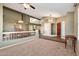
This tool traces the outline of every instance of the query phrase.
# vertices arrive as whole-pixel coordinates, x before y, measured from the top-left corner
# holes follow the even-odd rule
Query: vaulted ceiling
[[[49,16],[50,14],[54,17],[59,17],[64,16],[68,13],[66,12],[72,12],[74,9],[73,5],[75,4],[73,3],[29,3],[32,5],[37,9],[28,8],[30,9],[25,10],[23,5],[18,3],[4,3],[3,5],[10,8],[23,13],[33,16],[40,19],[44,16]]]

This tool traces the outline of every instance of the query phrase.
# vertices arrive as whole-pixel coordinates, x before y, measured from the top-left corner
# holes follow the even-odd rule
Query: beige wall
[[[65,34],[68,35],[74,35],[74,13],[72,12],[68,12],[67,15],[67,17],[65,21]]]
[[[49,23],[47,19],[42,19],[41,22],[41,34],[44,35],[51,35],[51,23]]]
[[[77,37],[77,48],[76,46],[77,55],[79,55],[79,5],[77,6],[76,7],[74,13],[74,33]]]
[[[75,8],[74,13],[74,34],[77,38],[76,51],[78,52],[76,52],[79,57],[79,6],[78,4]]]
[[[29,30],[29,26],[30,18],[29,16],[24,14],[23,17],[23,21],[24,21],[23,25],[23,29],[28,31]]]
[[[56,24],[57,20],[56,18],[55,20],[55,17],[53,21],[55,22],[50,22],[49,23],[49,19],[45,18],[42,18],[41,21],[41,28],[40,28],[42,36],[43,35],[48,35],[48,36],[52,35],[56,35],[57,33],[57,22]],[[54,25],[53,30],[53,34],[51,34],[52,30],[51,32],[51,24],[53,23]]]
[[[15,29],[14,29],[16,24],[18,20],[21,20],[22,16],[21,17],[21,13],[8,9],[4,7],[3,10],[3,15],[4,13],[3,20],[3,31],[6,32],[11,31],[15,31]],[[25,30],[29,30],[29,25],[28,24],[30,20],[30,17],[24,14],[23,15],[23,19],[24,23],[22,24],[20,25],[22,25],[22,29]]]
[[[76,7],[74,11],[74,35],[77,36],[78,28],[78,7]]]
[[[51,34],[51,23],[44,23],[44,35],[50,36]]]
[[[65,14],[65,16],[61,17],[61,22],[64,21],[65,25],[65,35],[74,35],[74,12],[68,12],[66,16]]]
[[[1,3],[0,6],[0,41],[2,39],[2,35],[3,29],[3,7]]]

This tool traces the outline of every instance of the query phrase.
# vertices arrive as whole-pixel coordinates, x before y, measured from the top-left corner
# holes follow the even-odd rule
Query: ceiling
[[[50,14],[54,17],[59,17],[64,16],[68,13],[66,12],[72,12],[74,9],[73,5],[75,4],[73,3],[29,3],[32,5],[37,9],[32,9],[32,8],[25,10],[23,5],[22,5],[18,3],[4,3],[3,5],[10,8],[23,13],[33,16],[40,19],[44,16],[49,16]]]

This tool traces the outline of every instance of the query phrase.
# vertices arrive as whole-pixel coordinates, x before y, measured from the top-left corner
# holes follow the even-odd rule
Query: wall
[[[42,35],[44,34],[44,20],[42,18],[40,22],[41,24],[40,30]]]
[[[79,23],[79,6],[76,6],[75,11],[74,9],[74,13],[72,12],[68,12],[66,16],[62,17],[62,21],[66,22],[65,23],[65,34],[67,35],[71,34],[69,35],[75,35],[77,38],[77,45],[76,49],[77,53],[76,51],[77,55],[79,55],[79,25],[78,27]]]
[[[61,26],[61,37],[64,38],[63,36],[66,35],[66,26],[67,22],[66,24],[67,16],[68,15],[64,16],[60,19],[62,19]]]
[[[66,38],[64,37],[65,35],[65,22],[63,20],[61,23],[61,38]]]
[[[75,8],[74,15],[74,35],[77,36],[77,43],[76,46],[77,44],[76,49],[78,57],[79,55],[79,6],[78,4]]]
[[[56,21],[58,20],[56,19],[54,19],[53,22],[49,22],[49,19],[43,18],[41,20],[41,27],[40,31],[41,29],[41,34],[44,35],[49,35],[50,37],[52,30],[51,32],[51,24],[53,23],[54,24],[54,28],[52,29],[54,32],[52,33],[55,33],[51,35],[56,35],[57,33],[57,26],[55,25],[57,25]]]
[[[9,32],[12,31],[10,32],[15,31],[15,27],[17,23],[17,21],[22,19],[21,13],[14,11],[4,7],[3,10],[3,15],[4,13],[3,18],[3,31],[5,32]],[[30,18],[30,17],[24,14],[23,15],[23,19],[24,23],[22,24],[20,25],[22,25],[22,29],[25,30],[29,30],[29,25],[28,25]]]
[[[3,29],[3,6],[4,5],[0,4],[0,41],[2,39],[2,35]]]
[[[51,23],[44,23],[44,35],[48,35],[47,36],[51,35]]]
[[[30,21],[29,30],[31,31],[35,30],[39,30],[40,28],[40,20],[36,19],[32,17],[30,17]]]
[[[74,11],[74,35],[77,36],[78,28],[78,7],[76,7]]]
[[[65,30],[65,35],[74,35],[74,12],[68,12],[67,15],[66,15],[62,17],[61,18],[60,22],[64,22],[65,26],[64,24],[65,28],[64,26]],[[63,24],[62,23],[62,25],[63,25]],[[63,28],[62,27],[62,29],[63,29]]]
[[[67,17],[65,21],[65,34],[68,35],[74,35],[74,13],[72,12],[68,12],[67,15]]]
[[[24,21],[23,25],[23,29],[27,31],[29,31],[29,27],[30,17],[27,15],[23,14],[23,21]]]
[[[47,35],[47,36],[51,35],[51,23],[43,23],[45,24],[41,24],[41,30],[40,28],[41,31],[42,36],[43,35]]]

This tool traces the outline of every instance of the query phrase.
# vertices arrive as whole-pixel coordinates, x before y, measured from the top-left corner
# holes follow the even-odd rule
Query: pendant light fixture
[[[48,19],[48,22],[53,23],[53,19],[54,19],[52,15],[52,10],[51,9],[49,9],[50,11],[51,12]],[[54,8],[53,8],[54,9]],[[54,11],[54,10],[53,10]]]

